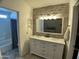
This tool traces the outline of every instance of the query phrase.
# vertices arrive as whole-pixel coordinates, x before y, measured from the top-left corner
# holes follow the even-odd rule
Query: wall
[[[31,28],[28,28],[29,25],[26,24],[30,23],[32,11],[31,7],[23,0],[2,0],[4,1],[0,2],[0,6],[3,7],[9,8],[15,10],[19,12],[19,33],[20,31],[19,35],[20,39],[19,37],[19,46],[20,54],[21,56],[27,53],[28,51],[28,45],[29,35],[30,35],[29,31],[31,31]]]
[[[77,19],[77,17],[74,19],[73,18],[74,15],[72,14],[76,14],[74,12],[74,7],[77,1],[78,0],[70,0],[69,11],[69,19],[70,31],[70,36],[68,41],[67,42],[67,54],[66,59],[72,59],[74,47],[75,40],[76,30],[76,25],[74,24],[78,23],[74,20],[76,19]]]
[[[63,16],[65,21],[63,27],[64,25],[63,31],[64,33],[67,27],[68,23],[67,20],[68,22],[69,10],[69,4],[68,3],[64,4],[61,4],[48,6],[44,7],[38,8],[33,9],[33,34],[40,35],[46,35],[46,33],[42,33],[36,32],[36,20],[38,20],[38,17],[42,15],[46,15],[55,14],[61,14],[62,16],[62,18]],[[60,36],[62,35],[50,35],[50,36],[62,38],[63,36],[64,35]]]

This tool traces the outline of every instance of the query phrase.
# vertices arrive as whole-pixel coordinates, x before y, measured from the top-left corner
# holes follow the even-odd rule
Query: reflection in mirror
[[[44,20],[44,26],[43,24],[44,28],[44,32],[57,33],[61,33],[62,31],[62,19],[54,19],[50,20]]]
[[[46,33],[44,32],[49,33],[54,33],[55,34],[56,33],[63,34],[63,18],[59,17],[61,18],[53,18],[49,19],[47,16],[48,19],[47,20],[44,16],[42,19],[42,16],[40,20],[39,17],[36,21],[36,32],[41,32]],[[45,18],[45,19],[44,20],[44,18]]]

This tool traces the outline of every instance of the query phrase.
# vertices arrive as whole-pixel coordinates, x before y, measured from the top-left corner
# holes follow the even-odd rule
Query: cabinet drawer
[[[56,47],[58,44],[47,42],[48,46],[51,46]]]
[[[31,38],[30,43],[31,44],[36,44],[40,42],[36,40],[32,40]]]

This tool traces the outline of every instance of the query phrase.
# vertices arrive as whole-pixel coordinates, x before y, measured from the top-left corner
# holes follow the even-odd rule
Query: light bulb
[[[53,16],[53,19],[57,19],[58,17],[57,16]]]

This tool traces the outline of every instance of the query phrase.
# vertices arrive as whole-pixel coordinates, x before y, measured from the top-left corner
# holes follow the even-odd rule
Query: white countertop
[[[49,37],[39,36],[33,35],[35,36],[31,36],[30,38],[34,38],[38,40],[48,41],[49,42],[61,44],[65,44],[64,39],[57,38]]]

